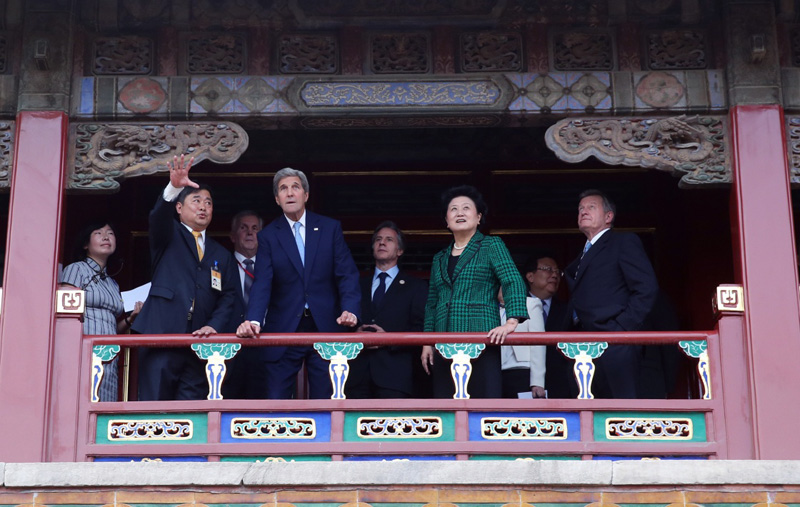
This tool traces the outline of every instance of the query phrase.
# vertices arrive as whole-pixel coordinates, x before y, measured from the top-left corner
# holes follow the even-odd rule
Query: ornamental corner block
[[[83,316],[85,309],[85,294],[83,290],[79,289],[59,289],[56,293],[56,313],[66,315],[76,315]]]
[[[743,286],[734,284],[721,284],[716,288],[716,292],[712,300],[713,309],[716,316],[725,313],[744,313]]]

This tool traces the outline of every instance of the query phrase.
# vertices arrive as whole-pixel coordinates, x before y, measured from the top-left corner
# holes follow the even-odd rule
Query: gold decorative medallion
[[[717,287],[715,297],[713,303],[715,312],[744,312],[743,292],[743,288],[741,285],[723,284]]]

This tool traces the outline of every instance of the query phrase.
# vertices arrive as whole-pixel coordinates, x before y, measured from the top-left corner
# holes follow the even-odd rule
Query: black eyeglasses
[[[549,266],[539,266],[535,269],[545,271],[549,273],[554,274],[560,277],[562,276],[562,272],[560,270],[553,268]]]

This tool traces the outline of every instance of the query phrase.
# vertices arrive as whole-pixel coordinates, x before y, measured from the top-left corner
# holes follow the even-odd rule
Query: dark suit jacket
[[[579,391],[573,370],[574,361],[567,358],[555,344],[547,346],[546,355],[545,386],[549,398],[577,398]],[[567,305],[553,297],[551,301],[547,319],[545,323],[545,330],[549,332],[559,332],[568,331],[571,327],[571,319],[568,318]]]
[[[301,319],[305,303],[307,302],[318,331],[327,333],[343,331],[335,322],[343,310],[359,316],[361,296],[358,283],[359,274],[344,239],[340,223],[335,220],[306,211],[305,265],[301,262],[293,233],[285,216],[280,216],[258,233],[258,251],[256,259],[254,284],[251,288],[246,320],[263,322],[262,331],[269,333],[286,333],[296,331]],[[276,361],[284,354],[285,347],[266,347],[265,360]]]
[[[135,332],[146,334],[179,334],[188,333],[207,325],[212,327],[219,333],[228,333],[236,330],[230,326],[230,316],[235,304],[237,287],[239,283],[236,263],[228,251],[206,234],[203,260],[199,261],[194,236],[176,219],[174,202],[166,202],[160,195],[149,217],[149,238],[153,273],[151,289],[142,309],[132,327]],[[211,288],[211,269],[216,265],[221,273],[222,281],[222,291]],[[194,303],[191,321],[187,316]]]
[[[361,317],[364,324],[377,324],[388,332],[421,332],[424,326],[425,306],[427,295],[427,283],[406,273],[401,270],[386,292],[384,297],[377,308],[373,308],[371,290],[374,271],[361,279]],[[351,362],[352,370],[363,368],[369,370],[367,374],[376,385],[401,391],[411,395],[413,390],[413,373],[414,347],[388,346],[377,349],[364,350],[356,359]]]
[[[581,259],[577,258],[566,268],[565,276],[571,293],[568,314],[576,312],[584,331],[632,331],[641,330],[648,315],[654,306],[658,292],[658,283],[651,264],[638,237],[631,233],[617,233],[612,229],[603,234]]]

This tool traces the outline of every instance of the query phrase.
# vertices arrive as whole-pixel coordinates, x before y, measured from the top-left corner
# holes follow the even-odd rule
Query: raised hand
[[[195,188],[199,188],[199,185],[191,180],[188,175],[191,167],[194,161],[194,157],[191,157],[187,164],[185,161],[185,155],[181,153],[180,158],[175,156],[173,161],[168,163],[169,172],[171,185],[176,188],[182,188],[187,186]]]

